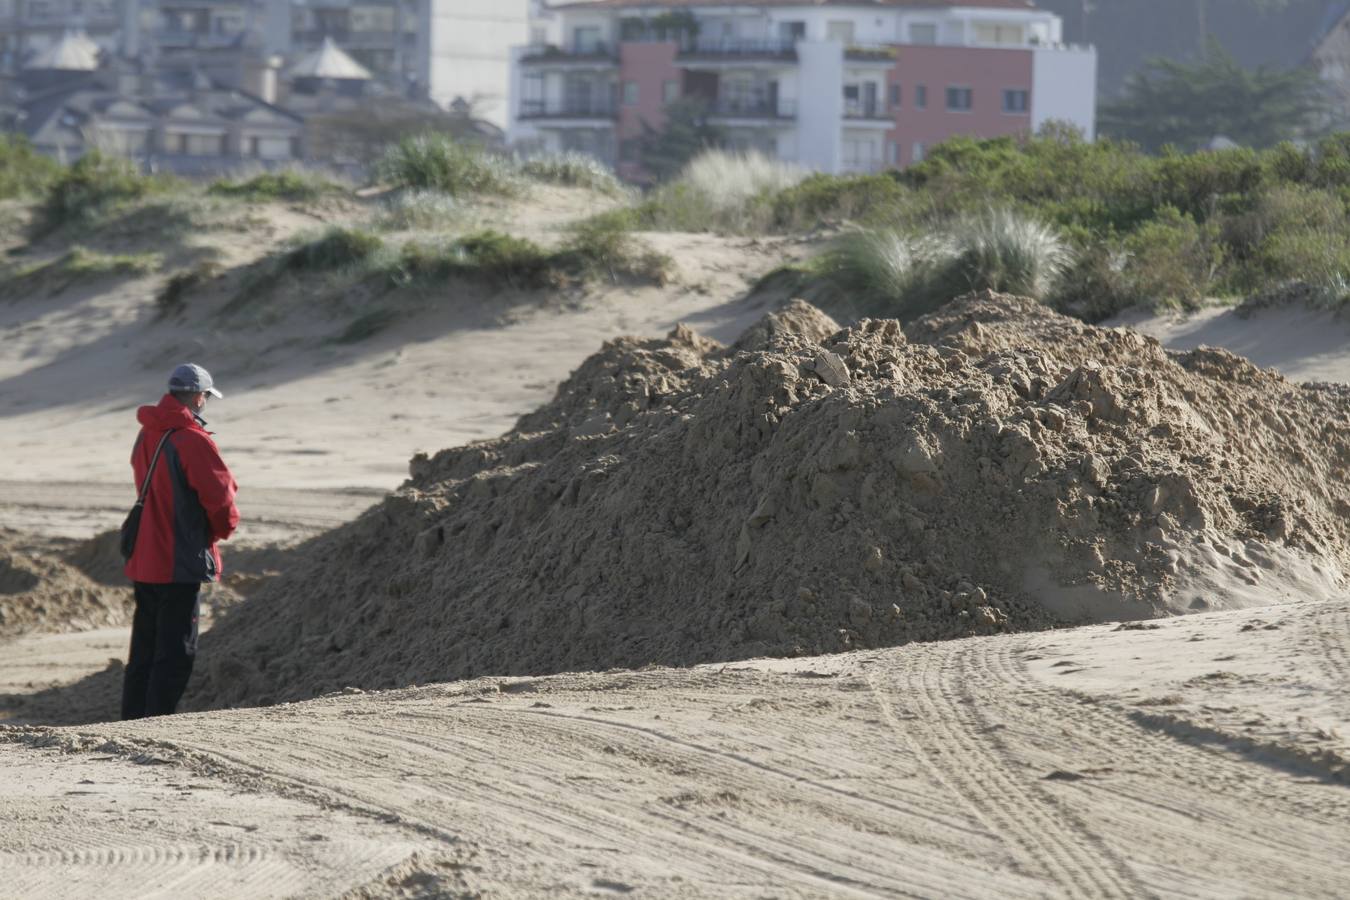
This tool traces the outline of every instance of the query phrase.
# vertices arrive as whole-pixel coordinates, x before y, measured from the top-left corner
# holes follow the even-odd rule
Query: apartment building
[[[187,62],[221,73],[237,67],[241,57],[280,58],[283,69],[331,43],[397,93],[429,98],[444,108],[469,103],[475,114],[503,128],[508,120],[509,48],[528,41],[528,0],[0,0],[0,75],[16,73],[69,32],[77,32],[97,44],[105,57],[121,57],[154,66]]]
[[[542,9],[532,22],[531,44],[513,51],[511,139],[549,149],[583,151],[615,165],[625,175],[640,176],[632,151],[644,128],[662,128],[666,104],[687,96],[704,100],[711,119],[722,126],[733,148],[757,151],[826,172],[863,172],[908,165],[923,158],[927,148],[955,135],[995,136],[1033,131],[1049,120],[1067,120],[1091,138],[1095,130],[1096,56],[1094,49],[1063,44],[1061,18],[1024,0],[747,0],[731,4],[709,0],[588,0]]]

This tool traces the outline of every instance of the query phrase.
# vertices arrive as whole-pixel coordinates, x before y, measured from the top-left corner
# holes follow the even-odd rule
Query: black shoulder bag
[[[175,429],[169,429],[160,440],[139,493],[137,501],[126,517],[121,527],[120,546],[121,556],[128,561],[134,553],[144,501],[148,492],[157,462],[166,441]]]

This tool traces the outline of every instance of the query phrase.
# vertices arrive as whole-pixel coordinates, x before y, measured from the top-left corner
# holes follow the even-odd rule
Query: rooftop
[[[308,78],[342,80],[371,80],[372,73],[335,44],[330,37],[325,37],[319,49],[303,57],[287,73],[294,78]]]

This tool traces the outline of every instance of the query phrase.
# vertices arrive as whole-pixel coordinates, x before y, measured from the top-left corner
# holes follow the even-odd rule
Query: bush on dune
[[[360,266],[366,263],[384,249],[384,242],[379,236],[358,228],[332,227],[313,240],[301,244],[282,256],[281,266],[289,271],[330,270]]]
[[[520,173],[527,178],[541,182],[588,189],[611,196],[622,196],[630,190],[620,182],[611,169],[593,157],[585,154],[569,151],[556,154],[549,154],[527,157],[518,163]]]
[[[59,164],[35,150],[25,137],[18,135],[0,135],[0,199],[36,196],[42,194],[60,174],[61,168]]]
[[[69,167],[65,168],[47,189],[40,213],[42,231],[50,231],[72,222],[89,222],[118,206],[170,190],[175,183],[167,179],[140,174],[130,162],[119,157],[107,156],[97,151],[90,151]]]
[[[311,202],[327,196],[339,196],[349,192],[347,188],[329,178],[318,173],[295,170],[281,170],[274,172],[264,172],[245,179],[221,179],[214,182],[208,188],[208,194],[257,202],[276,201]]]

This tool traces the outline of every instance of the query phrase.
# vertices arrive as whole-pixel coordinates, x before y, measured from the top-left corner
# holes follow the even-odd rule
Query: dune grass
[[[478,195],[516,195],[523,187],[522,179],[511,161],[445,135],[424,134],[404,138],[388,149],[376,167],[376,178],[395,187],[437,191],[455,197]]]
[[[1043,299],[1051,297],[1073,256],[1062,237],[1052,227],[1007,210],[989,210],[977,216],[963,217],[941,228],[919,232],[890,227],[851,230],[835,240],[828,251],[802,268],[791,286],[815,295],[828,305],[862,315],[894,316],[906,321],[931,311],[955,297],[977,290],[989,289]],[[787,273],[777,273],[780,285]]]
[[[632,191],[615,176],[612,170],[591,156],[570,151],[556,154],[545,154],[526,157],[517,162],[517,169],[522,176],[534,181],[588,189],[609,196],[624,196]]]
[[[296,169],[284,169],[276,171],[259,173],[250,177],[224,178],[214,181],[206,190],[211,195],[245,200],[251,202],[313,202],[329,196],[342,196],[350,193],[349,188],[320,173]]]

